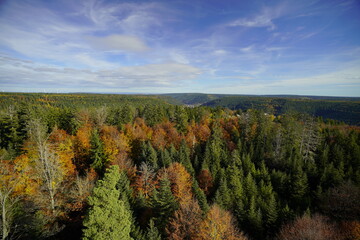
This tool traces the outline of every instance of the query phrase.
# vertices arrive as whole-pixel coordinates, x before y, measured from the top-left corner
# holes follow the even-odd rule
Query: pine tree
[[[160,167],[165,167],[165,168],[169,166],[170,165],[172,161],[169,151],[166,149],[165,148],[162,152],[161,150],[160,161],[161,159],[160,164],[161,162]]]
[[[154,223],[153,219],[150,219],[149,226],[147,229],[146,239],[149,240],[161,240],[161,236],[159,232]]]
[[[84,235],[83,239],[88,240],[97,240],[120,239],[131,239],[130,235],[131,227],[131,213],[124,202],[125,201],[119,200],[120,194],[116,186],[120,178],[119,170],[119,166],[111,166],[106,172],[103,179],[98,181],[88,201],[90,206],[89,212],[84,221],[85,228],[83,231]]]
[[[149,142],[143,147],[142,152],[142,157],[143,161],[144,161],[150,165],[154,170],[157,170],[158,168],[158,159],[156,150],[153,148],[150,142]]]
[[[250,202],[250,204],[247,215],[248,220],[247,225],[248,225],[248,229],[254,236],[261,237],[263,229],[262,228],[262,214],[260,208],[257,208],[257,203],[256,205],[255,197],[251,197]]]
[[[291,181],[290,188],[291,186],[290,192],[290,196],[292,200],[292,204],[295,206],[301,207],[302,211],[303,210],[308,207],[308,182],[306,173],[304,173],[302,169],[299,165],[295,170],[295,171],[291,177]]]
[[[269,201],[268,199],[268,204],[264,212],[265,217],[265,221],[266,227],[269,233],[273,233],[276,227],[277,217],[278,219],[278,214],[276,200],[274,195],[273,193],[270,197]]]
[[[190,159],[190,155],[189,150],[186,144],[185,140],[182,140],[178,154],[179,159],[178,160],[186,169],[193,177],[194,175],[194,169]]]
[[[178,207],[178,203],[177,203],[175,198],[171,191],[170,182],[167,176],[165,175],[160,181],[159,185],[160,185],[158,190],[155,189],[153,195],[152,200],[152,204],[154,211],[156,215],[154,220],[159,230],[163,233],[165,233],[164,231],[169,219],[177,209]]]
[[[125,171],[121,171],[119,180],[117,183],[116,187],[118,190],[120,194],[120,199],[124,201],[124,203],[128,204],[130,209],[130,205],[133,203],[132,194],[132,189],[130,186],[130,182],[127,175]]]
[[[256,197],[258,192],[257,186],[255,181],[250,173],[246,176],[244,183],[243,184],[243,188],[245,191],[245,195],[247,199],[247,200],[249,200],[253,197]]]
[[[90,142],[91,146],[90,153],[91,165],[96,171],[99,175],[102,175],[104,171],[105,168],[106,158],[104,151],[104,147],[97,130],[94,130],[92,133]]]
[[[206,196],[203,190],[199,187],[198,183],[194,178],[193,180],[193,191],[195,196],[198,201],[200,207],[204,214],[206,214],[210,208],[207,202]]]
[[[223,177],[221,177],[219,187],[215,195],[215,203],[216,203],[223,208],[227,210],[229,210],[231,207],[231,199],[230,192],[227,185],[227,181],[225,177],[223,174],[219,174]],[[222,170],[221,172],[223,172]]]

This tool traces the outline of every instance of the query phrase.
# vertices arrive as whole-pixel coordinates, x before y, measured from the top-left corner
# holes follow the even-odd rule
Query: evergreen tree
[[[129,205],[129,209],[132,204],[133,202],[132,196],[133,196],[132,192],[133,192],[131,187],[130,186],[130,182],[127,175],[125,171],[121,171],[119,181],[118,181],[116,186],[120,194],[120,200],[121,200],[125,201],[123,202]]]
[[[142,150],[142,157],[143,161],[144,161],[155,170],[159,169],[158,168],[158,159],[156,150],[153,148],[150,142],[146,143],[148,144],[144,144],[144,146]]]
[[[188,124],[188,116],[184,108],[185,107],[180,106],[176,106],[175,109],[175,115],[176,127],[180,133],[184,133],[186,131]]]
[[[307,208],[309,203],[308,202],[308,182],[307,178],[306,173],[305,174],[300,166],[295,169],[295,171],[291,177],[291,181],[289,185],[290,186],[290,190],[289,194],[292,201],[292,204],[295,208],[295,206],[300,207],[301,211]]]
[[[185,141],[186,140],[182,140],[178,154],[178,160],[186,169],[193,177],[195,172],[193,166],[190,159],[190,153]]]
[[[266,205],[264,211],[265,222],[268,233],[274,233],[274,232],[276,228],[276,224],[278,216],[277,205],[276,200],[274,195],[272,194],[268,200]]]
[[[250,202],[249,208],[247,213],[247,217],[248,221],[246,225],[248,225],[248,230],[255,236],[257,236],[257,238],[261,239],[263,229],[262,226],[262,214],[260,208],[257,208],[255,197],[251,197]]]
[[[83,231],[84,235],[83,239],[103,240],[114,239],[131,239],[130,235],[131,227],[131,213],[124,202],[119,199],[120,193],[116,187],[117,184],[120,178],[119,170],[119,166],[111,166],[106,172],[103,179],[98,181],[91,195],[88,200],[90,207],[88,214],[84,222],[85,229]]]
[[[257,192],[258,192],[256,183],[253,178],[251,174],[249,173],[245,179],[245,180],[243,184],[243,188],[245,191],[245,197],[246,197],[248,201],[247,202],[253,197],[257,197]]]
[[[198,183],[194,178],[193,183],[193,191],[195,196],[198,201],[200,207],[204,214],[206,214],[210,208],[207,202],[206,196],[203,190],[199,187]]]
[[[94,130],[92,133],[91,137],[90,142],[91,147],[90,152],[91,165],[99,175],[102,175],[104,171],[106,162],[106,157],[104,151],[104,147],[97,130]]]
[[[220,180],[220,183],[215,195],[215,203],[216,203],[224,209],[229,210],[231,207],[231,199],[230,192],[227,185],[227,181],[225,177],[226,176],[222,176]],[[221,175],[223,175],[222,173]]]
[[[174,196],[171,191],[170,182],[167,176],[164,176],[160,181],[159,185],[160,185],[158,190],[155,189],[153,194],[152,201],[152,205],[155,213],[155,217],[154,220],[159,230],[164,234],[165,232],[165,228],[169,220],[169,219],[177,209],[178,208],[178,204]]]
[[[165,168],[169,166],[170,165],[172,161],[169,151],[167,149],[163,149],[165,150],[161,151],[160,158],[160,167],[165,167]]]
[[[161,236],[159,232],[154,223],[153,219],[150,219],[149,226],[147,229],[146,239],[149,240],[161,240]]]

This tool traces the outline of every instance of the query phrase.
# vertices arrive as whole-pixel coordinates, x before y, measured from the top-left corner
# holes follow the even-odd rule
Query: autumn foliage
[[[283,226],[279,234],[279,240],[301,240],[305,239],[312,240],[338,240],[342,239],[336,229],[337,229],[335,225],[329,222],[329,221],[326,217],[319,215],[315,215],[311,217],[307,215],[301,216],[303,217],[298,218],[292,223]]]

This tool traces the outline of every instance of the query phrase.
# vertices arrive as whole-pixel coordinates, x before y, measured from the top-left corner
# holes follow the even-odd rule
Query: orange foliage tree
[[[83,172],[88,168],[90,163],[88,161],[90,152],[90,148],[91,146],[90,141],[92,130],[92,126],[89,124],[85,124],[85,125],[78,129],[78,130],[74,138],[74,142],[73,146],[74,152],[74,162],[78,171]]]
[[[168,225],[166,231],[168,235],[168,239],[174,240],[191,239],[196,239],[197,237],[201,222],[202,222],[202,213],[197,201],[193,199],[186,203],[183,203],[180,207],[175,213],[173,218]]]
[[[190,202],[193,197],[192,192],[192,179],[190,174],[188,173],[183,165],[177,162],[175,162],[170,165],[166,170],[169,179],[171,183],[171,186],[172,192],[180,204],[185,204],[188,202]]]
[[[100,135],[101,133],[101,140],[103,141],[104,145],[104,151],[108,159],[111,163],[115,163],[120,160],[120,162],[128,157],[128,153],[130,150],[128,139],[124,134],[119,132],[116,127],[105,125],[101,127]]]
[[[204,221],[202,222],[198,232],[198,235],[196,239],[206,240],[210,239],[217,240],[227,239],[228,240],[243,240],[247,239],[243,234],[236,229],[232,215],[229,212],[222,209],[217,205],[213,205],[207,215]]]
[[[158,124],[154,127],[154,132],[152,136],[152,144],[155,148],[160,149],[164,149],[164,147],[168,147],[172,144],[177,147],[180,143],[181,139],[174,125],[175,124],[168,121],[165,121],[165,122]]]
[[[72,137],[68,135],[65,130],[58,129],[54,129],[51,134],[49,138],[52,149],[55,151],[61,166],[63,172],[65,176],[70,176],[75,174],[75,166],[73,163],[74,155],[73,146],[73,142],[71,138]]]
[[[31,178],[33,170],[31,167],[31,161],[24,155],[20,155],[22,156],[17,157],[15,161],[11,160],[4,160],[0,159],[0,203],[1,215],[0,220],[1,226],[0,226],[2,239],[6,239],[13,231],[13,220],[15,212],[16,207],[16,203],[22,198],[27,196],[31,196],[35,191],[38,186],[37,182],[32,178]]]

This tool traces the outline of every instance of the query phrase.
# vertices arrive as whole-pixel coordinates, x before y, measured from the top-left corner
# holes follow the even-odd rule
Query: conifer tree
[[[148,240],[161,240],[161,236],[157,228],[154,223],[153,219],[150,219],[149,226],[147,229],[146,238]]]
[[[150,142],[149,142],[143,147],[142,152],[142,157],[143,161],[144,161],[150,165],[154,170],[157,170],[158,168],[158,159],[156,150],[153,148]]]
[[[247,213],[248,223],[247,223],[249,231],[251,232],[260,239],[262,234],[263,229],[262,228],[262,214],[260,208],[257,208],[255,197],[252,197],[250,200],[250,205]]]
[[[91,165],[96,171],[99,175],[102,175],[104,171],[105,168],[106,158],[104,151],[104,147],[97,130],[94,130],[92,133],[90,143],[91,147],[90,152]]]
[[[159,230],[163,233],[165,233],[164,231],[169,219],[177,209],[178,207],[178,203],[177,203],[175,198],[171,191],[170,182],[167,176],[166,175],[160,180],[159,185],[160,185],[158,190],[155,189],[153,195],[152,200],[152,204],[155,214],[155,218],[154,220]]]
[[[218,205],[227,210],[229,210],[231,207],[231,198],[229,190],[227,185],[227,181],[225,177],[222,173],[221,175],[222,175],[218,189],[216,192],[215,197],[215,201]],[[223,172],[223,171],[224,170],[220,171]]]
[[[265,221],[266,227],[269,233],[272,233],[275,229],[278,216],[276,198],[275,200],[275,196],[272,194],[269,199],[264,212],[265,217]]]
[[[308,182],[307,177],[300,166],[298,166],[295,170],[291,177],[290,192],[290,196],[292,200],[292,204],[295,206],[301,207],[303,211],[307,206],[308,202],[307,194],[308,192]]]
[[[193,191],[195,196],[198,201],[200,207],[204,214],[208,213],[207,212],[210,208],[207,202],[206,196],[203,190],[199,187],[198,183],[194,178],[193,181]]]
[[[90,206],[89,212],[84,221],[85,228],[83,231],[84,235],[83,240],[92,240],[125,239],[131,239],[130,235],[131,227],[131,213],[124,202],[119,199],[120,193],[116,187],[116,185],[120,179],[119,168],[118,166],[111,166],[106,172],[103,179],[98,181],[88,201]]]
[[[130,206],[133,203],[132,198],[132,189],[130,186],[130,182],[127,175],[125,171],[121,171],[120,174],[119,180],[117,183],[116,187],[118,190],[120,194],[120,199]]]
[[[160,158],[160,167],[165,167],[165,168],[169,166],[170,165],[172,161],[169,151],[167,149],[163,149],[165,150],[161,151]]]
[[[182,140],[178,154],[179,159],[178,160],[186,169],[189,173],[193,176],[195,172],[194,173],[194,169],[190,159],[190,155],[189,150],[186,144],[185,140]]]

